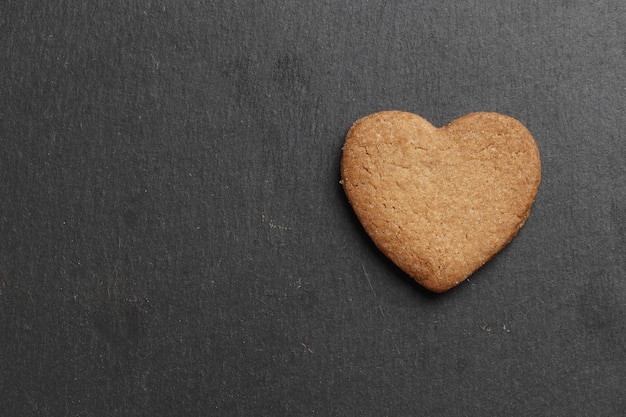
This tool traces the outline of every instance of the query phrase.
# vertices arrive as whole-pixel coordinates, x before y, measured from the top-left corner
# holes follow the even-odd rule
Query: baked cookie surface
[[[423,286],[434,292],[444,292],[459,284],[504,248],[518,232],[529,216],[541,180],[541,164],[538,148],[530,132],[517,120],[500,114],[482,112],[468,114],[441,128],[437,128],[421,117],[411,113],[396,111],[384,111],[369,115],[355,122],[346,136],[341,163],[341,181],[348,199],[364,228],[379,249],[404,271]]]

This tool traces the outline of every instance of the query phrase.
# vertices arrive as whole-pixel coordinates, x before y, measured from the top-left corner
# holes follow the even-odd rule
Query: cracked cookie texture
[[[455,287],[487,262],[509,243],[527,220],[541,181],[541,164],[538,148],[530,132],[517,120],[501,114],[485,112],[470,113],[441,128],[436,127],[418,115],[399,111],[384,111],[369,115],[355,122],[346,136],[341,162],[341,181],[347,197],[363,227],[379,249],[406,273],[427,289],[440,293]]]

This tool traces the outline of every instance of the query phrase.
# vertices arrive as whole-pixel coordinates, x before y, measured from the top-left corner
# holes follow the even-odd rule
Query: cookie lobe
[[[541,180],[541,165],[538,148],[530,132],[517,120],[497,113],[479,112],[466,115],[439,129],[418,115],[399,111],[384,111],[369,115],[355,122],[346,136],[341,162],[341,181],[347,197],[361,223],[378,248],[412,278],[433,292],[444,292],[458,285],[493,257],[509,243],[527,220]]]

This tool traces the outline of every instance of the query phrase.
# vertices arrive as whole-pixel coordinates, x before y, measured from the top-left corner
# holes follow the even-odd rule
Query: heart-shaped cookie
[[[517,120],[500,114],[483,112],[468,114],[439,129],[421,117],[411,113],[396,111],[382,111],[356,121],[346,136],[341,163],[341,179],[347,197],[364,228],[380,250],[411,277],[432,292],[444,292],[459,284],[505,247],[518,232],[529,216],[541,180],[541,165],[538,148],[530,132]]]

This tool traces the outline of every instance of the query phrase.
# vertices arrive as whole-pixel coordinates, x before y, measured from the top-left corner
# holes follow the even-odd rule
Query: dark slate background
[[[3,0],[0,9],[0,416],[198,416],[305,415],[338,416],[482,415],[623,416],[626,408],[626,2],[620,0],[498,1],[251,1]],[[445,295],[428,294],[380,255],[359,226],[338,183],[341,145],[353,120],[382,109],[412,110],[440,126],[470,111],[496,111],[520,119],[534,134],[543,158],[543,182],[528,223],[512,244],[468,281]]]

